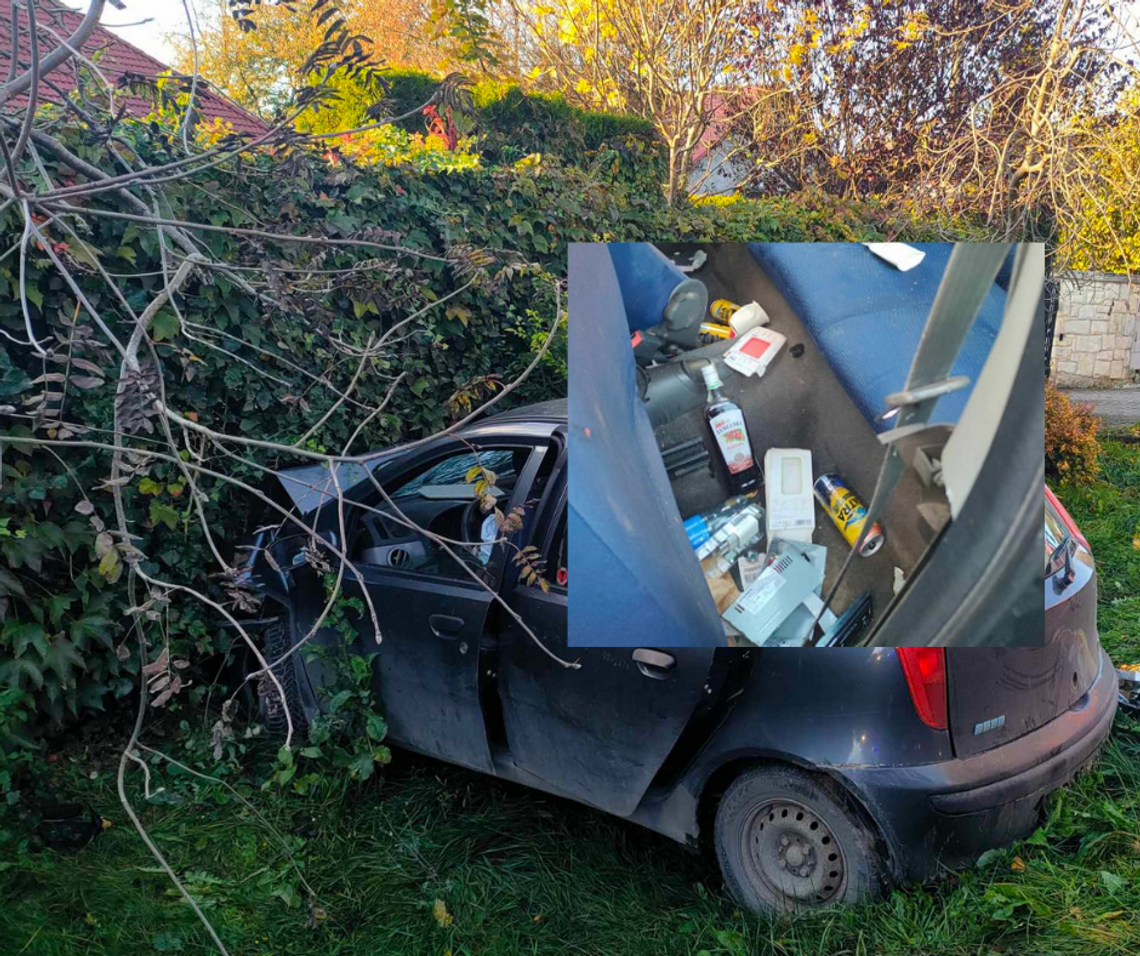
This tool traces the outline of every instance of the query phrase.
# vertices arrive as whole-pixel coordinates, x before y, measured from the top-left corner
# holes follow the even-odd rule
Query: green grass
[[[877,903],[805,917],[764,922],[742,914],[722,890],[714,864],[649,832],[565,801],[399,752],[384,777],[356,789],[314,797],[255,793],[256,804],[292,843],[326,918],[315,920],[283,853],[259,822],[217,789],[165,773],[154,781],[168,792],[143,808],[145,823],[178,872],[189,882],[234,954],[377,954],[679,956],[914,954],[955,956],[1124,954],[1140,951],[1140,723],[1123,714],[1098,766],[1049,800],[1047,824],[1031,838],[939,883],[898,889]],[[137,838],[115,797],[111,744],[98,745],[100,730],[91,728],[54,767],[61,791],[90,802],[115,825],[81,852],[39,852],[0,873],[0,953],[42,956],[212,952],[197,922]],[[1132,543],[1140,513],[1140,448],[1107,443],[1102,480],[1087,489],[1063,489],[1063,498],[1093,545],[1101,568],[1100,621],[1105,644],[1119,658],[1140,656],[1137,630],[1140,552]],[[432,911],[436,900],[444,901],[451,925],[440,925]]]
[[[1050,822],[1032,840],[936,885],[906,888],[875,904],[793,920],[761,921],[744,916],[722,893],[714,865],[646,831],[564,801],[401,753],[383,781],[342,798],[259,797],[259,804],[278,828],[297,844],[307,877],[328,917],[310,924],[308,905],[293,894],[287,862],[263,828],[236,804],[205,796],[195,804],[147,806],[145,822],[176,869],[190,883],[233,952],[245,954],[659,954],[892,954],[1127,953],[1140,946],[1135,914],[1140,911],[1140,725],[1124,718],[1099,767],[1050,801]],[[113,773],[102,767],[88,780],[92,762],[77,755],[62,773],[116,825],[81,852],[34,854],[31,865],[4,873],[0,888],[0,952],[42,954],[128,954],[156,952],[156,946],[194,954],[210,952],[200,928],[132,831],[115,799]],[[453,923],[441,928],[431,910],[436,899],[444,901]],[[186,784],[158,780],[182,793]]]
[[[1111,655],[1118,660],[1140,661],[1140,445],[1102,440],[1101,477],[1090,485],[1055,489],[1091,544],[1098,565],[1098,625],[1102,642]]]

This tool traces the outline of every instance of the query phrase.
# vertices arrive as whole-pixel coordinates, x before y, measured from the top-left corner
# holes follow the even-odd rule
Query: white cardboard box
[[[780,538],[811,544],[815,523],[811,450],[770,448],[766,453],[764,460],[767,529],[769,548],[773,540]]]

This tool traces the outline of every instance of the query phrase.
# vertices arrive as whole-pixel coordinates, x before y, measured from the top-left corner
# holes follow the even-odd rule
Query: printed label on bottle
[[[730,410],[717,415],[711,421],[714,436],[719,446],[723,458],[730,473],[736,474],[753,466],[753,458],[742,412],[738,410]]]

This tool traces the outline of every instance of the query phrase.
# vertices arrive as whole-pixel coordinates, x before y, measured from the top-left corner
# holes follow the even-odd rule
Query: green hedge
[[[508,164],[535,153],[581,168],[597,166],[611,178],[621,178],[657,190],[666,173],[665,158],[652,123],[634,116],[583,110],[568,103],[561,95],[530,92],[513,82],[482,80],[470,86],[472,115],[455,117],[462,128],[478,137],[478,150],[489,164]],[[325,132],[367,123],[366,111],[376,94],[351,79],[338,77],[334,82],[339,98],[331,112],[315,113],[300,124],[303,128]],[[439,87],[440,78],[417,70],[390,70],[382,74],[388,90],[385,99],[388,115],[401,115],[426,102]],[[425,120],[417,114],[397,124],[409,132],[425,132]]]
[[[554,313],[551,277],[564,278],[567,242],[596,240],[850,240],[893,236],[884,211],[810,197],[666,207],[660,193],[607,169],[596,156],[585,169],[550,160],[440,174],[400,165],[355,168],[298,152],[275,160],[264,157],[165,188],[174,218],[345,237],[367,235],[440,255],[459,244],[516,251],[546,273],[522,272],[464,292],[424,316],[392,366],[361,382],[360,400],[376,403],[397,371],[409,375],[385,414],[375,420],[356,447],[382,447],[437,430],[452,420],[447,398],[485,375],[514,376],[530,359]],[[74,478],[49,453],[7,447],[3,459],[0,589],[0,679],[27,691],[41,721],[63,724],[132,693],[140,664],[132,641],[123,650],[126,581],[101,568],[94,529],[76,509],[82,485],[104,523],[114,527],[109,493],[93,489],[107,473],[107,455],[78,449],[67,456]],[[297,299],[294,310],[268,311],[221,277],[194,280],[185,292],[187,319],[246,340],[226,339],[227,347],[251,364],[281,373],[268,352],[304,357],[344,387],[354,371],[325,345],[328,332],[354,344],[457,288],[460,281],[444,263],[403,260],[397,270],[364,272],[317,301]],[[318,388],[293,389],[265,381],[246,366],[192,340],[168,308],[155,321],[155,340],[165,368],[169,406],[221,430],[291,441],[329,410],[334,395]],[[174,464],[155,463],[124,488],[130,518],[152,571],[222,596]],[[160,286],[159,255],[152,231],[121,221],[91,218],[86,241],[110,273],[143,275],[118,281],[132,307],[140,311]],[[217,259],[346,267],[375,254],[346,246],[326,251],[202,232],[202,239]],[[66,337],[76,301],[45,255],[33,248],[29,257],[29,299],[36,328]],[[227,639],[203,621],[199,607],[174,603],[167,621],[175,651],[197,663],[228,649]],[[249,497],[206,480],[207,510],[223,554],[230,554],[252,523]],[[19,404],[40,390],[30,382],[45,371],[31,351],[0,343],[0,404]],[[67,418],[102,428],[110,424],[118,363],[108,350],[101,361],[108,380],[100,387],[70,393]],[[515,398],[520,404],[566,393],[565,339]],[[160,128],[127,121],[117,127],[147,165],[177,155],[177,144]],[[20,338],[24,325],[16,295],[19,257],[0,258],[0,326]],[[320,434],[327,448],[340,448],[360,418],[340,409]],[[100,144],[80,129],[68,128],[64,137],[89,160],[113,169]],[[115,317],[111,296],[96,276],[75,262],[88,296]],[[0,215],[0,251],[18,241],[20,224],[11,209]],[[489,110],[533,109],[509,91],[484,107]],[[591,128],[598,143],[627,122],[618,117]],[[235,474],[255,483],[261,479],[253,469],[238,467]],[[122,317],[112,319],[124,341],[129,329]],[[267,454],[261,460],[282,466],[293,463]],[[51,172],[62,178],[72,174],[53,162]],[[201,678],[191,696],[204,693],[209,681]],[[551,99],[542,109],[569,109]]]

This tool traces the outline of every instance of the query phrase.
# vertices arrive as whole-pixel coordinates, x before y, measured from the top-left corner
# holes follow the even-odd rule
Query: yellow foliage
[[[1129,274],[1140,273],[1140,86],[1126,97],[1116,116],[1110,118],[1088,117],[1083,123],[1084,128],[1074,130],[1073,135],[1090,137],[1095,143],[1087,174],[1082,177],[1085,184],[1078,213],[1069,220],[1073,223],[1064,239],[1071,252],[1071,267],[1077,269],[1111,271]]]
[[[294,6],[259,4],[253,17],[258,29],[243,33],[223,3],[201,4],[201,30],[196,47],[202,75],[243,108],[266,113],[281,91],[283,77],[295,86],[301,66],[322,43],[329,22],[320,25],[306,3]],[[455,66],[445,45],[432,40],[428,21],[429,5],[422,0],[383,0],[379,2],[340,4],[352,32],[369,38],[372,57],[387,66],[445,73]],[[194,52],[188,36],[179,35],[171,38],[176,52],[174,66],[187,74],[193,69]]]

